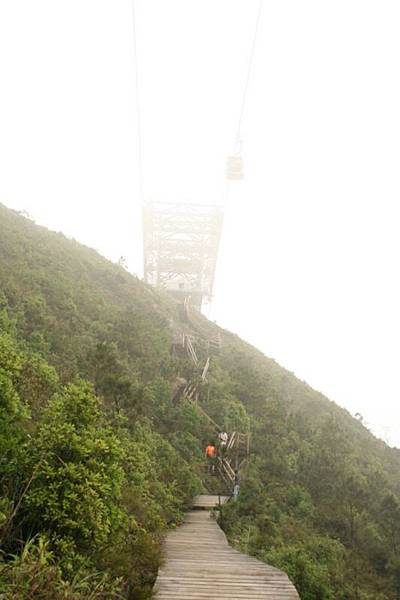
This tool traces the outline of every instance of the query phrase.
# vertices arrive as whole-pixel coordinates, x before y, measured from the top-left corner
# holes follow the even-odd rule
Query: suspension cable
[[[235,143],[235,152],[241,148],[239,148],[241,141],[241,131],[246,102],[247,95],[254,58],[258,32],[260,23],[263,4],[263,0],[259,0],[259,4],[254,33],[248,65],[244,88],[243,93],[241,106],[236,138]]]
[[[136,26],[137,22],[136,15],[136,9],[135,0],[132,0],[133,33],[133,45],[134,57],[135,75],[136,109],[137,137],[137,156],[138,164],[139,186],[140,197],[142,204],[144,200],[144,184],[143,169],[142,146],[142,134],[141,115],[139,79],[138,62],[137,37],[137,30]]]

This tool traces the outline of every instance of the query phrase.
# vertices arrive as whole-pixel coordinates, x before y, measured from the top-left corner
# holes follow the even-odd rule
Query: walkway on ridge
[[[208,510],[193,510],[188,513],[183,525],[168,534],[164,544],[165,562],[160,569],[154,589],[156,600],[300,600],[297,592],[285,573],[256,559],[241,553],[229,546],[226,537]],[[200,496],[194,499],[194,506],[201,508],[208,508],[219,505],[219,496]],[[226,497],[220,497],[221,504]]]

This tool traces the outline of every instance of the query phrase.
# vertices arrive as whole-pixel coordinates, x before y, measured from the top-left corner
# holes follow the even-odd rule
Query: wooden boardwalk
[[[218,496],[214,495],[198,495],[193,499],[192,507],[196,509],[204,509],[209,510],[213,508],[218,508],[219,505],[223,505],[229,500],[230,496],[226,496],[222,495]]]
[[[155,599],[160,600],[299,600],[299,596],[286,574],[256,559],[243,554],[230,547],[223,533],[209,511],[195,510],[188,513],[183,525],[168,534],[164,544],[165,561],[159,572],[154,589]],[[218,495],[214,500],[214,505],[218,503]]]

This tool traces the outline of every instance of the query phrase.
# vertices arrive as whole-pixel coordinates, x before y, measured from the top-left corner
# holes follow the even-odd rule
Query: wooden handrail
[[[241,462],[244,456],[249,457],[249,435],[235,431],[231,434],[225,449],[225,456],[217,456],[217,471],[227,487],[231,489],[235,481],[236,473],[231,465],[231,461],[235,461],[235,467],[239,468]],[[183,333],[182,344],[195,366],[199,367],[199,362],[194,343],[205,344],[207,349],[217,351],[221,348],[221,337],[219,332],[217,338],[209,338],[206,331],[197,323],[191,319],[190,310],[189,297],[185,297],[182,307],[181,313],[183,318],[199,336],[199,338]],[[195,405],[196,409],[212,426],[217,434],[225,430],[211,418],[198,402],[199,394],[199,386],[206,381],[210,366],[210,356],[208,356],[201,372],[200,382],[191,381],[186,386],[182,396]]]
[[[201,378],[203,383],[206,381],[207,374],[210,366],[210,357],[208,357],[203,370]]]
[[[231,480],[233,483],[235,476],[235,472],[229,463],[225,458],[221,457],[220,456],[220,461],[224,469],[228,476]]]
[[[194,347],[191,339],[190,336],[185,335],[185,346],[189,356],[190,356],[195,366],[198,366],[199,361]]]
[[[235,444],[237,432],[234,432],[232,433],[227,445],[227,449],[230,450],[233,446]]]

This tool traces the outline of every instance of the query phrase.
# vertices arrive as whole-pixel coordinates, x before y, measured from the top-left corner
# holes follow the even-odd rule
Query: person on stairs
[[[215,471],[216,448],[212,441],[207,446],[205,451],[205,455],[207,460],[207,470],[208,472],[213,474]]]
[[[228,434],[224,431],[220,431],[218,435],[219,447],[220,454],[222,457],[225,456],[228,440]]]
[[[238,470],[235,470],[234,483],[233,492],[233,496],[234,500],[237,500],[238,494],[239,496],[240,486],[240,478]]]

